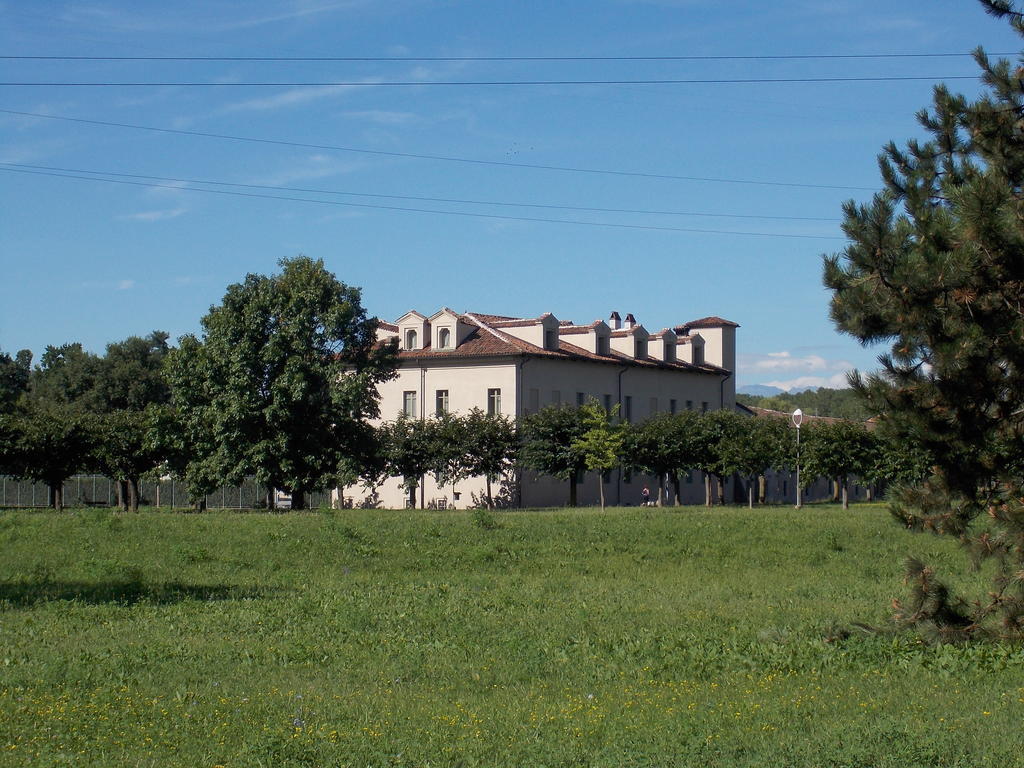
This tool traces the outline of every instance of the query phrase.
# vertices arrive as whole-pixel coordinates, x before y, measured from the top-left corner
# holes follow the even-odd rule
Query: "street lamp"
[[[802,492],[800,482],[800,429],[803,418],[803,414],[802,410],[798,408],[791,415],[792,422],[796,429],[797,434],[796,445],[797,450],[796,461],[796,509],[802,509]]]

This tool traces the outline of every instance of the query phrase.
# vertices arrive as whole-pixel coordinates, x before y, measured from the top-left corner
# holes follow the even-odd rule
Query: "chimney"
[[[636,319],[632,313],[628,313],[626,316],[624,326],[627,329],[632,329],[636,324]]]
[[[612,311],[609,320],[608,324],[612,331],[621,329],[621,317],[617,311]]]

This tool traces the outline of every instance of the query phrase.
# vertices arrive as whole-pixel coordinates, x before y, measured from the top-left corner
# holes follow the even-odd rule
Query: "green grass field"
[[[910,636],[855,635],[829,641],[834,624],[885,623],[891,599],[902,595],[901,559],[913,553],[980,585],[985,575],[967,574],[955,542],[900,531],[881,506],[859,506],[846,513],[836,507],[544,511],[498,513],[498,528],[481,527],[470,512],[354,511],[282,514],[228,514],[0,513],[0,766],[804,766],[950,766],[1024,767],[1024,649],[1002,646],[926,647]]]

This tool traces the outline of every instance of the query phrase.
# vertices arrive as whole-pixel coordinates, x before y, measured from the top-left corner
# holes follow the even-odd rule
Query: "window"
[[[703,401],[701,409],[702,413],[706,413],[707,412],[709,407],[709,403],[705,401]]]
[[[658,413],[658,397],[651,397],[649,403],[649,412],[652,417]]]
[[[540,409],[540,396],[539,389],[531,388],[528,394],[528,404],[526,412],[527,414],[532,413],[537,413]]]
[[[603,394],[603,405],[605,412],[610,414],[612,407],[612,396],[609,394]]]
[[[417,395],[416,391],[405,391],[403,394],[403,411],[404,415],[411,418],[415,418],[417,416],[416,405]]]
[[[405,339],[406,341],[405,348],[409,350],[417,348],[418,338],[416,330],[410,329],[406,331]]]
[[[501,388],[492,388],[487,390],[487,413],[490,415],[497,415],[501,414]]]
[[[676,349],[674,344],[665,342],[664,347],[664,360],[667,362],[674,362],[676,359]]]
[[[704,351],[703,346],[695,345],[693,349],[693,363],[699,365],[704,364]]]
[[[555,350],[559,348],[558,339],[558,334],[557,330],[550,329],[552,330],[546,330],[544,334],[544,348],[550,350]]]
[[[610,355],[610,339],[605,336],[597,337],[597,354],[602,355]]]
[[[586,400],[586,393],[582,392],[576,392],[576,403],[577,407],[584,405]]]
[[[637,339],[635,345],[635,357],[642,360],[648,356],[648,341],[646,340]]]
[[[551,405],[561,405],[561,394],[560,390],[553,390],[551,393]]]
[[[686,403],[686,409],[689,410],[693,410],[693,401],[691,400],[687,400]]]
[[[436,402],[435,413],[437,416],[441,416],[449,412],[449,394],[448,390],[436,390],[435,404]]]
[[[438,333],[438,347],[442,349],[447,349],[451,347],[451,331],[447,328],[441,328]]]
[[[670,399],[669,408],[671,414],[677,414],[677,399]]]
[[[624,408],[623,419],[627,422],[632,422],[632,396],[625,396],[624,401]]]

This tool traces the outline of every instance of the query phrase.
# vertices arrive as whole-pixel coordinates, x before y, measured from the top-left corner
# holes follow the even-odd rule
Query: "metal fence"
[[[117,505],[117,482],[101,475],[75,475],[63,484],[65,507],[112,507]],[[207,509],[266,509],[268,488],[250,479],[238,486],[225,486],[205,496]],[[46,484],[20,480],[0,475],[0,508],[40,508],[50,506],[49,488]],[[184,483],[170,478],[157,481],[140,481],[140,506],[167,508],[187,508],[193,505]],[[307,495],[306,506],[313,509],[331,505],[330,492],[314,492]],[[275,495],[278,508],[290,508],[290,498],[280,493]]]

